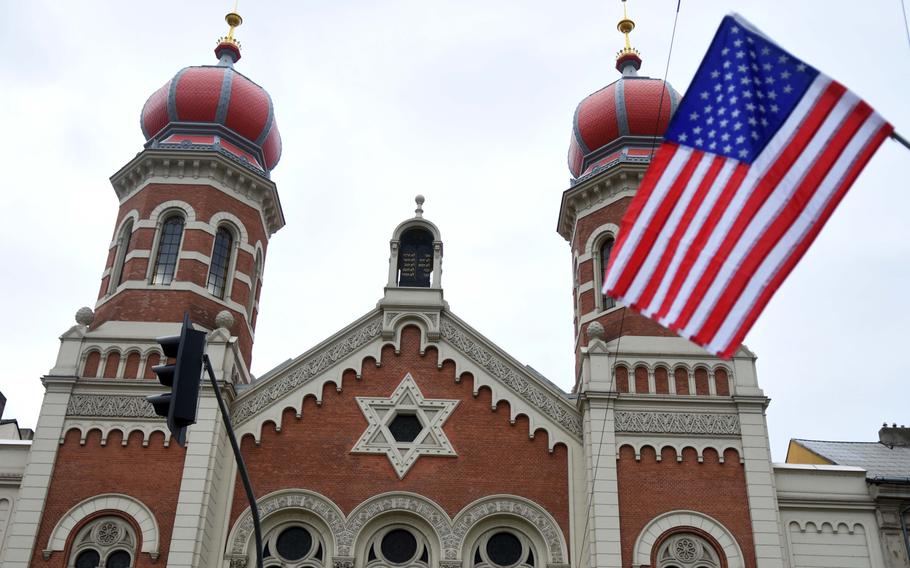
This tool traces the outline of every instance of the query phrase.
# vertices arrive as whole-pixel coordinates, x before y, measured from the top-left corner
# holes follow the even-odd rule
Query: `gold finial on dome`
[[[235,39],[234,34],[235,28],[239,27],[242,24],[243,20],[239,13],[237,7],[238,1],[235,1],[234,9],[232,11],[225,15],[225,20],[229,27],[228,34],[218,40],[219,44],[226,43],[236,46],[238,50],[240,47],[240,43]]]
[[[634,21],[629,18],[627,13],[626,0],[622,0],[623,10],[623,19],[618,22],[617,27],[618,31],[624,34],[625,38],[625,47],[619,51],[617,58],[629,54],[634,54],[638,55],[638,51],[634,48],[631,45],[629,34],[635,27]]]
[[[629,34],[635,27],[635,22],[628,17],[626,0],[622,0],[623,10],[623,19],[618,22],[617,28],[625,37],[625,47],[618,52],[616,58],[617,62],[615,67],[624,75],[635,75],[641,64],[641,59],[638,50],[632,47]]]
[[[242,24],[243,20],[237,10],[237,0],[235,0],[234,9],[225,16],[225,20],[229,26],[229,30],[226,36],[219,38],[215,53],[219,60],[219,65],[226,66],[231,66],[240,59],[240,51],[241,47],[240,43],[234,36],[235,29]]]

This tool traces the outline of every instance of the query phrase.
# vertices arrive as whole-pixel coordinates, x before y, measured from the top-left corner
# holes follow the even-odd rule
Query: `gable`
[[[530,371],[448,310],[431,313],[402,310],[387,312],[378,307],[300,356],[266,375],[240,394],[234,402],[232,414],[238,435],[251,435],[259,441],[262,425],[268,421],[280,425],[283,411],[291,407],[299,417],[304,398],[311,396],[321,405],[324,387],[331,382],[339,392],[345,387],[342,377],[349,370],[358,380],[362,377],[365,364],[381,366],[383,345],[391,345],[400,353],[402,330],[411,325],[420,329],[420,353],[434,358],[438,369],[447,361],[454,362],[456,383],[469,374],[473,380],[473,395],[477,396],[482,388],[489,389],[493,406],[506,401],[510,411],[509,421],[514,424],[521,415],[528,420],[529,437],[542,428],[547,434],[550,450],[558,443],[580,444],[582,434],[581,417],[571,400],[555,386]],[[397,386],[403,377],[395,377],[389,391]]]

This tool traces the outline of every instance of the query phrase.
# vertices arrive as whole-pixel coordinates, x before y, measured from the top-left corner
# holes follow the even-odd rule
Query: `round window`
[[[100,556],[98,552],[94,550],[85,550],[78,555],[75,562],[75,568],[97,568],[100,562]]]
[[[277,538],[275,545],[278,554],[283,558],[290,561],[294,561],[302,559],[309,553],[312,546],[312,537],[309,532],[305,528],[297,526],[293,526],[282,531]]]
[[[416,539],[412,533],[404,529],[393,529],[383,536],[381,543],[381,550],[383,557],[389,561],[396,564],[403,564],[413,559],[417,552],[418,544]]]
[[[511,566],[522,560],[522,543],[515,535],[509,532],[497,532],[488,539],[486,546],[486,552],[490,561],[499,566]]]
[[[131,561],[131,557],[129,553],[123,550],[118,550],[111,553],[108,557],[105,564],[105,568],[129,568]]]

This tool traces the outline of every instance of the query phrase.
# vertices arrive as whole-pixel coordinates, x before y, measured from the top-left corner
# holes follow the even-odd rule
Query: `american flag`
[[[774,43],[738,15],[725,16],[625,215],[604,279],[602,291],[725,359],[731,357],[775,291],[798,262],[873,153],[894,128],[853,93]]]

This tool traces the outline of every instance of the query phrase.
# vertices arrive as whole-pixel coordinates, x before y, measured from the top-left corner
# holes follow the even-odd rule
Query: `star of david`
[[[459,402],[459,400],[425,399],[409,372],[389,398],[377,397],[356,397],[357,402],[368,422],[368,426],[351,451],[352,453],[375,454],[386,454],[400,479],[404,477],[409,469],[420,456],[457,456],[442,427]]]

